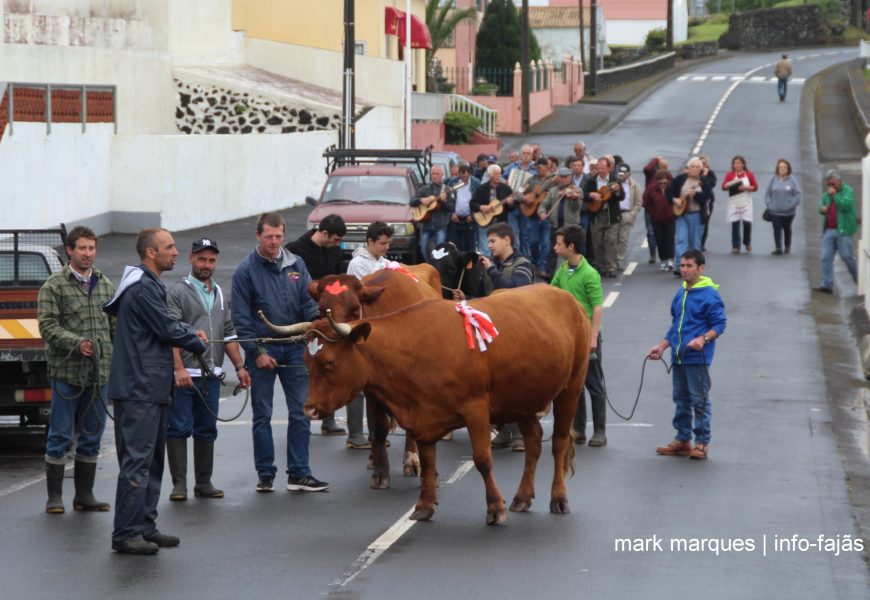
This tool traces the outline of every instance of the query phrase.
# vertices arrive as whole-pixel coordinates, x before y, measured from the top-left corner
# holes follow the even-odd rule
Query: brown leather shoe
[[[660,455],[671,456],[689,456],[692,451],[691,443],[687,441],[674,440],[665,446],[656,447],[656,453]]]
[[[696,444],[691,451],[689,455],[691,459],[706,460],[708,453],[708,444]]]

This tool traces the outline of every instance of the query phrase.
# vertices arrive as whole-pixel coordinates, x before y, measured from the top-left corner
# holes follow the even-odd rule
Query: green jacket
[[[836,203],[837,225],[838,235],[842,236],[853,235],[857,229],[857,225],[855,201],[854,193],[851,187],[841,182],[840,188],[835,196],[825,193],[822,199],[822,207],[826,207],[830,205],[832,200]]]
[[[563,262],[556,272],[550,284],[571,293],[583,307],[591,322],[594,307],[603,305],[603,292],[600,276],[584,257],[578,266],[573,272],[569,271],[568,261]]]
[[[49,374],[51,378],[73,385],[88,383],[87,378],[91,371],[91,362],[77,349],[85,339],[97,342],[101,351],[99,357],[99,384],[107,384],[110,368],[115,320],[101,310],[101,306],[113,297],[115,289],[110,280],[96,269],[91,269],[96,283],[92,286],[90,295],[86,295],[68,265],[60,271],[50,276],[39,291],[38,300],[38,320],[40,333],[45,342]]]

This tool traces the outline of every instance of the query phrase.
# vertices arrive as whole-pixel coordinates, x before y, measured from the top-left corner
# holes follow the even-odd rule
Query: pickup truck
[[[27,230],[0,230],[0,416],[18,415],[20,426],[47,425],[50,413],[51,392],[48,377],[44,343],[40,336],[37,319],[37,300],[40,287],[51,274],[61,270],[64,264],[63,253],[66,237],[65,227],[55,229]]]
[[[308,229],[314,228],[327,214],[338,214],[344,219],[348,231],[341,244],[345,256],[348,260],[356,248],[366,246],[365,234],[370,222],[381,220],[394,228],[388,258],[408,264],[420,262],[417,224],[412,221],[409,203],[428,176],[432,166],[431,147],[424,150],[341,150],[330,147],[323,155],[327,160],[326,172],[328,177],[319,198],[307,197],[305,202],[314,207],[308,218]]]

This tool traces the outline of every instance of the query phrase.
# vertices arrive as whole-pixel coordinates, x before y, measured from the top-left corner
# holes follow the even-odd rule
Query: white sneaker
[[[672,271],[674,270],[674,265],[673,261],[668,261],[667,268],[667,270]]]
[[[660,266],[660,270],[663,271],[663,272],[668,270],[668,266],[667,263],[663,262],[662,262]]]

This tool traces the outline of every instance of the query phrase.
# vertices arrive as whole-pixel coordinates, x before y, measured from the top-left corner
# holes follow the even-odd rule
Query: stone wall
[[[678,50],[682,59],[694,59],[707,56],[713,56],[717,54],[719,47],[718,41],[709,41],[707,42],[701,42],[687,43],[679,45]]]
[[[673,68],[675,59],[675,52],[669,52],[652,58],[646,59],[638,63],[608,69],[598,70],[597,75],[597,82],[596,91],[600,92],[611,87],[640,79],[661,71]],[[585,75],[585,87],[587,94],[590,88],[590,79],[588,71]]]
[[[175,122],[179,132],[189,134],[232,134],[273,133],[282,134],[322,130],[337,130],[340,126],[340,113],[328,109],[286,105],[249,93],[195,83],[188,83],[175,79],[178,90],[178,102],[175,113]]]
[[[760,49],[817,45],[823,43],[825,31],[818,5],[811,4],[785,8],[756,10],[731,14],[729,21],[729,30],[719,38],[720,47],[736,50]]]

